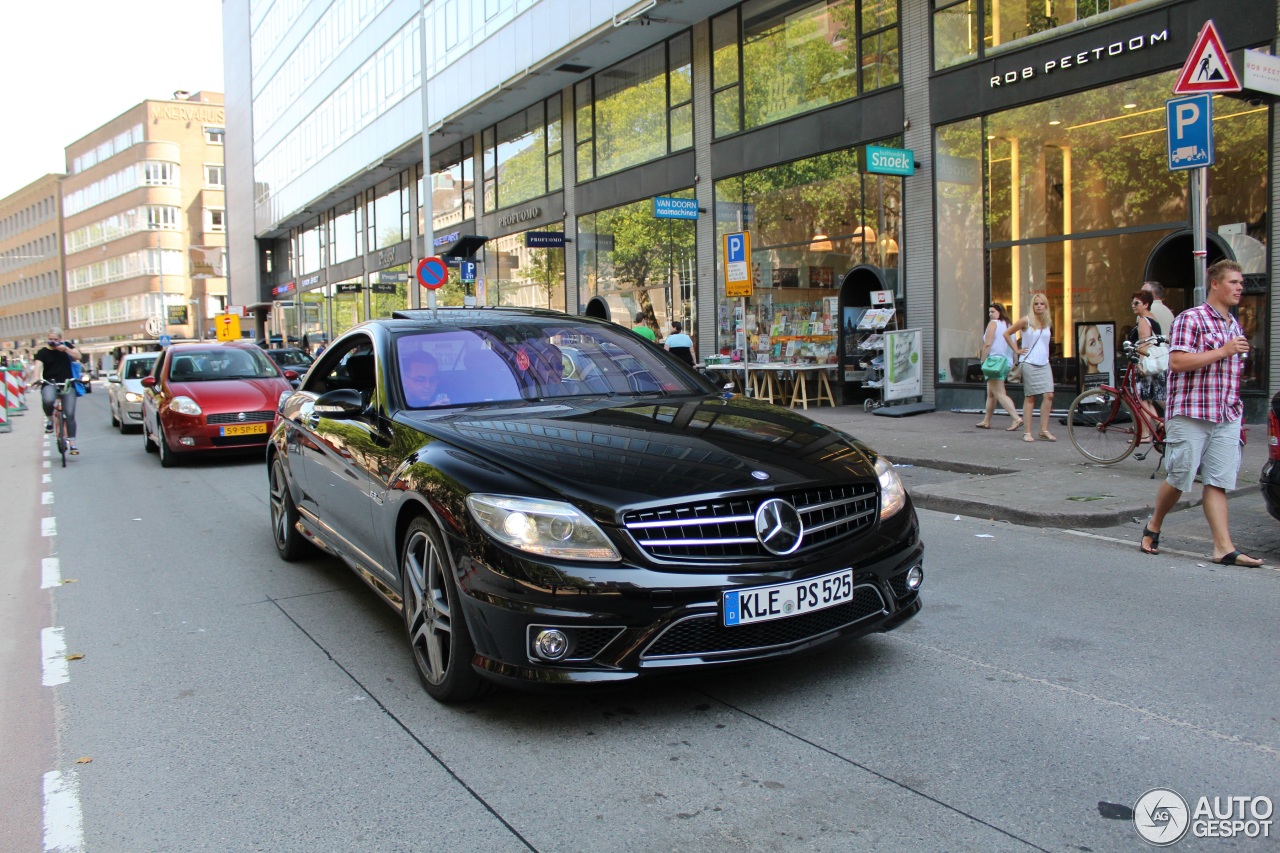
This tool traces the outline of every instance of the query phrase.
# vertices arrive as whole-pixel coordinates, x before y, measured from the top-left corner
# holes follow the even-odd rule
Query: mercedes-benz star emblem
[[[786,555],[792,553],[798,549],[803,538],[803,525],[798,512],[791,504],[783,500],[774,498],[763,502],[755,514],[755,527],[757,538],[766,549],[775,555]]]
[[[751,472],[751,476],[756,479],[762,481],[767,480],[771,477],[767,472],[759,470],[754,470]]]

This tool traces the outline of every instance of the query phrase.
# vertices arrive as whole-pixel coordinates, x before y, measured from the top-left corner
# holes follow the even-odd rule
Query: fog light
[[[561,659],[567,654],[569,647],[568,637],[561,631],[557,629],[542,629],[536,635],[533,642],[535,653],[541,658],[552,661]]]
[[[913,566],[908,572],[906,578],[906,585],[909,590],[918,590],[922,584],[923,580],[923,569],[919,566]]]
[[[191,447],[195,446],[195,439],[192,437],[188,437],[184,436],[179,438],[179,443],[185,446]]]

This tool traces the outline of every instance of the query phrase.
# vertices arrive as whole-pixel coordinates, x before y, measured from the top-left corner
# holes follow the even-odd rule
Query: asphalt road
[[[421,692],[396,616],[339,563],[324,557],[288,565],[277,558],[270,538],[265,469],[256,459],[212,460],[164,471],[136,435],[108,431],[105,393],[80,398],[82,454],[65,469],[42,469],[31,423],[0,439],[31,458],[0,469],[6,494],[53,492],[53,504],[10,516],[25,526],[55,515],[56,537],[24,529],[24,561],[56,553],[64,584],[42,591],[40,565],[21,566],[19,601],[64,632],[68,680],[30,701],[28,727],[50,737],[55,749],[0,754],[37,801],[45,772],[56,771],[79,807],[78,837],[61,810],[54,828],[93,853],[144,851],[435,851],[439,850],[1102,851],[1148,849],[1124,813],[1148,789],[1168,786],[1186,797],[1280,795],[1280,680],[1274,676],[1280,572],[1215,567],[1172,553],[1154,559],[1137,553],[1131,531],[1048,531],[921,512],[926,545],[925,609],[906,627],[798,661],[600,693],[536,694],[501,692],[468,707],[442,708]],[[1276,841],[1185,839],[1178,850],[1274,849]],[[40,648],[30,618],[2,624],[13,646]],[[34,666],[0,675],[6,693],[30,696]],[[1189,538],[1198,516],[1186,512],[1172,522]],[[28,828],[7,838],[40,838]]]

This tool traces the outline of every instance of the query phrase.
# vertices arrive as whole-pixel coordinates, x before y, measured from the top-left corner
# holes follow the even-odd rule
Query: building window
[[[714,133],[717,137],[757,127],[900,83],[898,0],[822,0],[807,3],[790,0],[752,0],[712,20]]]
[[[598,73],[575,87],[578,180],[614,173],[692,146],[692,84],[690,35],[684,33]]]
[[[432,230],[437,236],[466,220],[475,218],[473,143],[469,138],[433,157],[434,166],[431,178]],[[424,190],[421,176],[418,180],[418,196],[420,200],[418,215],[418,233],[425,233],[424,209],[422,204]]]
[[[165,162],[147,162],[142,165],[144,186],[177,186],[179,168],[177,164]]]
[[[407,238],[404,228],[404,204],[407,200],[401,190],[401,177],[398,176],[376,186],[372,206],[370,251],[393,246]]]
[[[1086,18],[1127,7],[1144,8],[1155,5],[1159,0],[1079,0],[1075,2],[1052,2],[1048,0],[1003,0],[994,4],[968,0],[935,0],[933,19],[935,68],[939,70],[1000,52],[1036,39],[1042,34]]]
[[[204,129],[205,138],[207,144],[216,145],[224,145],[225,130],[223,127],[207,126]]]
[[[206,187],[215,188],[221,188],[225,186],[225,179],[224,166],[220,164],[205,164],[205,183]]]
[[[204,231],[209,232],[218,233],[226,231],[225,222],[225,210],[220,208],[205,208],[205,226]]]
[[[511,206],[560,188],[562,184],[561,122],[562,98],[556,95],[514,115],[483,131],[483,193],[484,209],[488,211]]]

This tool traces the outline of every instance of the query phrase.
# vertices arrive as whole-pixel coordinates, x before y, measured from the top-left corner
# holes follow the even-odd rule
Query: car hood
[[[169,392],[175,396],[181,395],[189,397],[196,401],[205,412],[249,411],[276,410],[281,393],[292,389],[288,381],[281,377],[170,383]]]
[[[711,495],[757,489],[773,491],[821,483],[875,478],[873,463],[850,437],[795,412],[739,397],[726,399],[715,395],[646,401],[544,404],[476,409],[445,417],[414,419],[415,426],[492,463],[498,464],[568,497],[612,507],[660,503],[692,495]]]

